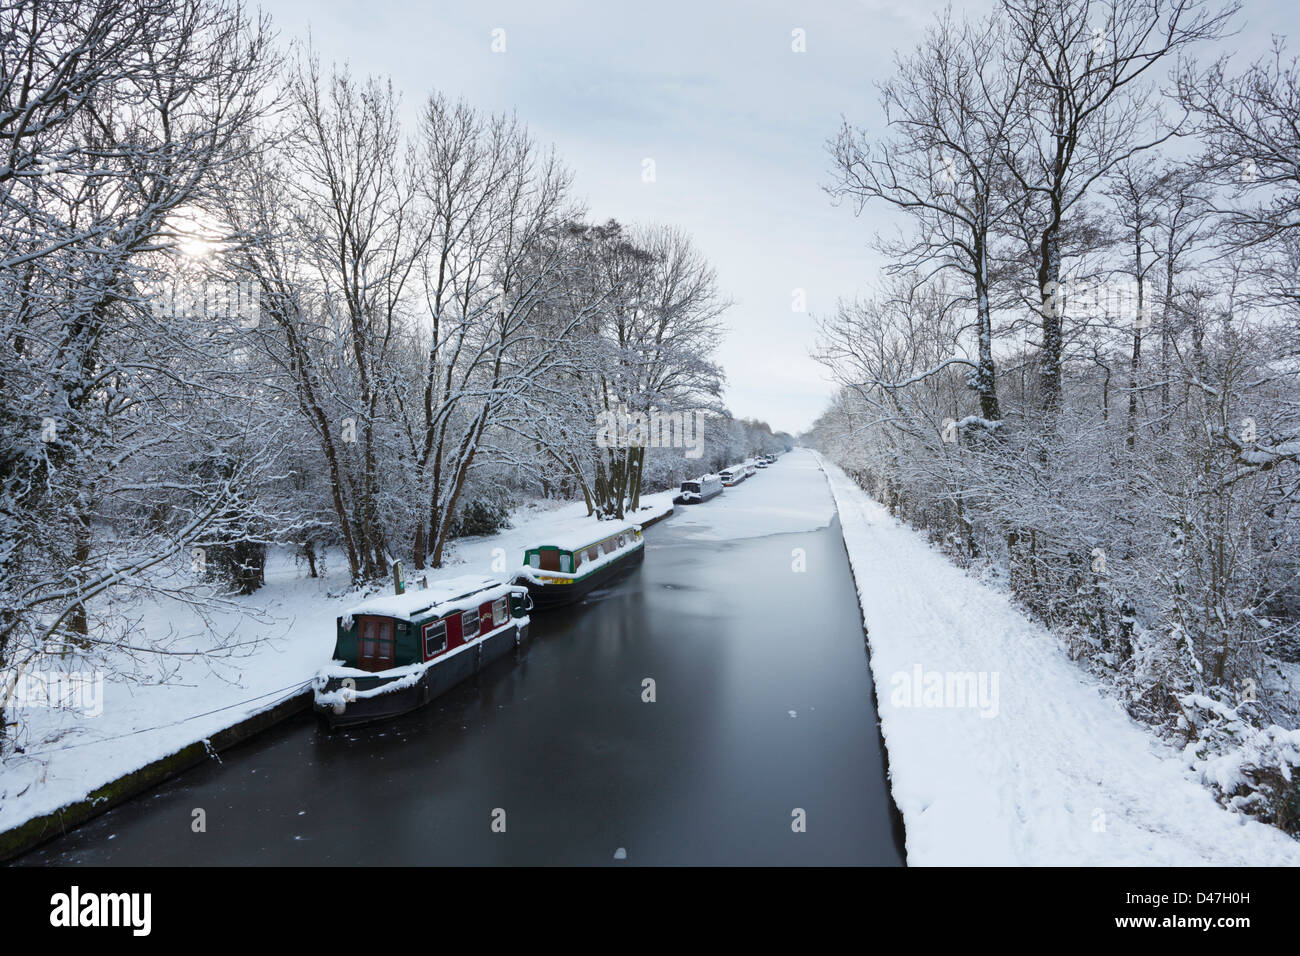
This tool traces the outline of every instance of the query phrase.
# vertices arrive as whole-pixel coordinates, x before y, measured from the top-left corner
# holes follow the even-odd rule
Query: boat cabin
[[[438,582],[435,586],[372,598],[357,605],[338,618],[333,662],[319,670],[313,681],[314,711],[331,729],[382,720],[416,709],[523,643],[529,632],[527,589],[492,578],[469,575]]]
[[[524,595],[515,593],[496,579],[464,576],[438,583],[438,587],[373,598],[357,606],[338,618],[334,659],[359,670],[374,672],[432,661],[507,624],[524,613]]]
[[[552,539],[553,543],[526,549],[523,565],[516,576],[516,583],[525,585],[536,606],[543,609],[577,600],[624,569],[640,562],[644,555],[644,544],[640,526],[634,524],[606,525],[599,537],[595,537],[591,528],[565,536]]]
[[[680,491],[675,499],[676,503],[690,504],[697,503],[707,500],[721,493],[723,489],[723,480],[719,475],[707,474],[697,479],[682,481]]]
[[[744,464],[736,464],[720,472],[719,475],[724,486],[729,487],[736,485],[743,481],[752,472],[748,472]]]
[[[580,575],[584,567],[590,567],[625,548],[639,545],[642,539],[639,526],[629,525],[620,527],[603,537],[577,547],[569,543],[539,546],[526,551],[524,561],[526,568],[541,572],[559,573],[566,575]]]

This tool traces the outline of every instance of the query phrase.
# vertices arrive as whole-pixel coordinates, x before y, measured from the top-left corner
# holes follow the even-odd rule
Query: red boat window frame
[[[395,657],[394,620],[388,617],[365,615],[358,618],[358,669],[380,670],[392,667]]]

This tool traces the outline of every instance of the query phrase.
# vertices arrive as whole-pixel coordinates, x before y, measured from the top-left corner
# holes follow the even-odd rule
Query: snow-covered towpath
[[[1006,864],[1011,865],[1300,865],[1300,843],[1273,828],[1222,809],[1184,767],[1176,751],[1154,738],[1069,659],[1060,640],[1017,609],[1006,595],[984,585],[950,563],[920,535],[896,521],[832,463],[823,462],[836,502],[864,613],[894,796],[905,821],[907,858],[910,865]],[[926,706],[925,687],[970,674],[986,696],[975,705]]]

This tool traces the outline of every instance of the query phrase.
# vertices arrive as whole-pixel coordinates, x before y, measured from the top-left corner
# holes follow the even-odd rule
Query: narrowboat
[[[525,587],[536,609],[543,610],[570,604],[642,562],[644,558],[644,544],[640,526],[635,524],[612,524],[598,531],[587,530],[575,535],[552,539],[552,543],[529,549],[525,552],[523,565],[517,573],[514,583]]]
[[[724,487],[732,487],[742,482],[747,476],[745,468],[743,464],[738,464],[725,469],[718,474],[722,481]]]
[[[333,664],[319,670],[313,682],[315,713],[332,729],[385,719],[418,708],[518,646],[529,636],[528,590],[493,578],[471,575],[453,578],[423,589],[372,598],[352,608],[338,618]]]
[[[675,504],[692,504],[706,501],[723,492],[723,483],[720,476],[712,474],[706,474],[697,479],[682,481],[680,488],[680,493],[673,499]]]
[[[756,470],[754,462],[752,459],[747,459],[744,464],[744,476],[747,478],[756,474]]]
[[[768,467],[768,463],[765,457],[761,457],[756,458],[753,463],[755,468],[760,469],[764,469]]]

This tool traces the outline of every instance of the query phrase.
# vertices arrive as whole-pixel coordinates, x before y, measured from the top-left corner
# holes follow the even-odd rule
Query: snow
[[[450,605],[445,610],[454,610],[458,607],[469,608],[508,592],[497,579],[480,575],[459,575],[454,577],[433,579],[428,588],[421,588],[418,580],[408,580],[405,593],[401,595],[389,594],[376,596],[350,608],[342,616],[347,617],[365,614],[380,615],[408,619],[423,615],[438,605]],[[490,589],[500,593],[479,594]]]
[[[551,546],[563,551],[573,551],[582,549],[619,533],[627,533],[639,529],[640,525],[629,522],[607,521],[583,521],[574,524],[571,528],[562,527],[546,532],[545,536],[539,537],[527,547]]]
[[[235,610],[212,615],[215,632],[236,649],[233,654],[209,664],[192,657],[170,657],[145,664],[169,669],[142,683],[108,675],[103,685],[102,713],[96,718],[65,709],[26,707],[16,713],[25,754],[7,754],[0,762],[0,833],[81,799],[110,782],[278,704],[309,688],[317,672],[332,661],[338,617],[366,596],[348,590],[346,563],[337,555],[329,555],[328,575],[311,580],[286,552],[271,549],[263,588],[253,595],[231,599]],[[519,569],[525,549],[544,539],[588,532],[594,540],[618,524],[590,519],[582,502],[540,502],[525,506],[512,514],[512,527],[496,535],[454,540],[443,570],[408,572],[409,597],[419,599],[418,579],[428,573],[430,588],[451,589],[456,578],[490,576],[504,583]],[[149,635],[181,635],[172,651],[210,650],[215,639],[191,607],[169,598],[131,611]],[[642,496],[642,509],[626,517],[629,522],[645,522],[672,511],[673,491]]]
[[[1026,617],[1003,592],[994,590],[949,563],[917,533],[899,523],[834,465],[824,465],[837,506],[862,605],[894,797],[904,820],[909,865],[1300,865],[1300,843],[1273,827],[1221,808],[1178,753],[1133,720],[1068,658],[1063,644],[1050,631]],[[984,675],[996,706],[980,708],[979,701],[914,700],[918,667],[924,688],[929,675],[963,679]]]

